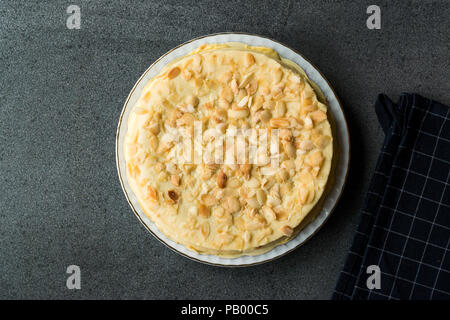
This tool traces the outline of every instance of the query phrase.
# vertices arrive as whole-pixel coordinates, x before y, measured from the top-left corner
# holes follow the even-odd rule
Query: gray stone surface
[[[223,298],[326,299],[330,297],[355,231],[361,206],[383,137],[372,108],[378,92],[389,93],[395,100],[402,91],[413,91],[450,104],[450,18],[449,1],[249,1],[25,1],[1,0],[0,8],[0,298],[144,298],[149,299],[172,298]],[[193,262],[167,249],[145,230],[128,206],[117,177],[114,152],[116,127],[123,103],[136,80],[152,62],[171,48],[194,37],[223,31],[242,31],[269,36],[297,49],[317,65],[335,88],[342,101],[349,122],[352,140],[352,165],[345,193],[333,215],[321,231],[302,247],[276,261],[251,268],[230,269],[213,267]],[[366,7],[374,2],[382,8],[382,29],[374,31],[366,28]],[[82,290],[66,290],[66,267],[71,264],[80,265],[82,272]],[[66,25],[68,3],[80,5],[82,14],[81,30],[67,30]]]

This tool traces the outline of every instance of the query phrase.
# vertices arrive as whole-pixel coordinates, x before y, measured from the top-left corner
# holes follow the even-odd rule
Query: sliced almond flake
[[[270,167],[262,167],[261,170],[261,174],[268,176],[271,176],[276,174],[278,170],[278,169]]]
[[[249,96],[245,96],[238,104],[238,107],[242,107],[246,106],[249,100]]]
[[[239,89],[245,88],[245,87],[249,82],[252,76],[253,76],[253,72],[251,73],[250,73],[244,76],[240,84],[239,85]]]

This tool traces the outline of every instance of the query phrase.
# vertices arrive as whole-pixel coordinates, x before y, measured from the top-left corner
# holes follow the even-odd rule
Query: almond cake
[[[311,82],[301,68],[291,61],[283,59],[271,48],[253,47],[240,43],[204,45],[167,65],[160,74],[147,83],[130,115],[125,143],[125,155],[128,181],[145,213],[167,237],[197,252],[222,256],[236,256],[255,253],[287,241],[294,235],[294,231],[317,204],[322,195],[329,177],[333,153],[333,141],[325,98],[316,85]],[[268,141],[277,141],[276,150],[257,149],[257,161],[250,161],[248,148],[257,138],[245,135],[242,148],[223,144],[223,150],[233,149],[231,156],[236,160],[238,152],[245,155],[242,161],[217,161],[213,156],[217,150],[217,136],[206,134],[210,128],[222,134],[234,133],[242,129],[265,133]],[[191,144],[195,155],[200,155],[200,161],[180,161],[180,154],[175,151],[179,135],[184,139],[194,139],[195,124],[204,134]],[[272,160],[278,161],[274,167]]]

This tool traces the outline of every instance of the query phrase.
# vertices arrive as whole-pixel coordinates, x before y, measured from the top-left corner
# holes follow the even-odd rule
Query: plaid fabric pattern
[[[385,95],[379,96],[375,106],[379,121],[386,135],[384,144],[376,166],[365,201],[362,217],[344,267],[340,275],[333,297],[338,300],[359,299],[441,299],[450,300],[450,257],[449,253],[450,227],[450,190],[449,186],[450,164],[450,130],[449,107],[415,94],[403,94],[396,105]],[[381,289],[367,289],[367,279],[373,274],[366,271],[369,265],[376,265],[380,268]]]

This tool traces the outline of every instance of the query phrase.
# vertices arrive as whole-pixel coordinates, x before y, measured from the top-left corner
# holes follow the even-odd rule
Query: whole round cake
[[[170,63],[162,72],[147,83],[129,118],[125,149],[128,181],[145,213],[167,237],[197,252],[225,256],[257,253],[266,248],[288,241],[295,233],[294,231],[317,204],[322,195],[329,177],[333,152],[333,141],[325,100],[321,92],[308,78],[301,68],[292,62],[282,59],[273,49],[262,47],[251,47],[241,43],[203,45],[189,54]]]

